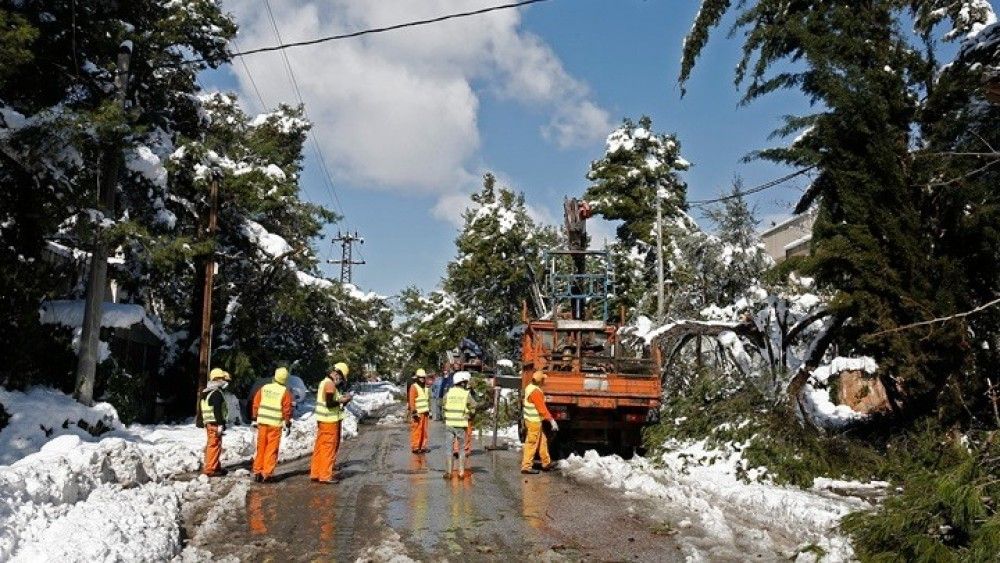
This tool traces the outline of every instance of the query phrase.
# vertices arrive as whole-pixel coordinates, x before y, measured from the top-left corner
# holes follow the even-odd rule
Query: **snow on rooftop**
[[[102,306],[102,316],[100,325],[103,327],[128,328],[141,323],[160,339],[167,340],[166,335],[158,320],[148,315],[142,305],[104,302]],[[61,325],[71,328],[79,328],[83,325],[85,302],[81,300],[54,300],[42,302],[39,309],[40,323],[45,324]]]

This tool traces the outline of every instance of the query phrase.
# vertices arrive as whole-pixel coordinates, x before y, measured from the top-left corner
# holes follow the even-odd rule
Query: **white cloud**
[[[439,197],[434,215],[454,221],[459,197],[478,186],[480,135],[478,124],[480,97],[486,92],[554,116],[541,134],[561,149],[603,139],[611,127],[607,112],[591,101],[588,87],[565,70],[559,59],[542,39],[521,29],[520,14],[512,9],[493,13],[377,35],[286,50],[317,137],[336,180],[383,189],[413,191]],[[331,0],[269,0],[283,41],[291,42],[489,6],[492,1],[438,0],[389,0],[367,1]],[[297,100],[279,52],[249,56],[245,60],[267,105]],[[238,47],[243,50],[276,44],[277,40],[267,11],[258,0],[227,0],[224,6],[234,14],[241,27]],[[240,63],[234,66],[245,97],[255,95]]]

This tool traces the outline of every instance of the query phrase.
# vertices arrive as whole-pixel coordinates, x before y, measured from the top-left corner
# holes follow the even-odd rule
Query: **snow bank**
[[[836,496],[818,489],[810,491],[758,482],[747,483],[736,476],[746,470],[752,481],[760,472],[748,467],[736,448],[731,454],[706,448],[702,441],[677,447],[661,456],[662,468],[657,468],[648,460],[641,458],[626,461],[617,456],[599,456],[591,450],[582,457],[575,455],[560,463],[564,473],[577,480],[599,484],[621,491],[626,497],[662,500],[665,508],[681,511],[680,527],[689,530],[676,536],[690,556],[696,559],[712,558],[711,551],[728,542],[735,553],[747,548],[772,553],[788,551],[788,537],[799,543],[799,548],[815,543],[827,553],[825,561],[849,561],[853,559],[853,551],[848,540],[835,530],[843,516],[867,506],[862,500]]]
[[[103,403],[88,409],[59,392],[36,387],[25,393],[0,390],[0,402],[12,416],[9,425],[0,431],[0,450],[5,456],[0,475],[0,560],[31,561],[45,560],[104,561],[168,560],[180,551],[180,505],[184,494],[204,494],[207,479],[170,483],[169,477],[200,470],[206,432],[191,424],[122,426],[112,406]],[[358,420],[395,401],[398,389],[386,383],[357,390],[342,427],[345,439],[356,436]],[[293,421],[291,435],[282,437],[279,459],[283,461],[311,454],[316,428],[309,401],[302,405],[305,412]],[[245,426],[228,429],[223,438],[223,465],[230,465],[251,459],[254,451],[254,430]],[[95,438],[74,423],[83,419],[88,425],[102,422],[114,430]],[[37,426],[59,429],[48,435]]]
[[[34,387],[25,392],[11,391],[0,388],[0,404],[10,416],[7,426],[0,430],[0,466],[7,465],[41,450],[46,442],[66,435],[86,439],[94,439],[89,429],[95,429],[102,425],[105,429],[114,429],[122,427],[115,410],[109,403],[99,403],[92,407],[87,407],[62,393],[45,387]]]

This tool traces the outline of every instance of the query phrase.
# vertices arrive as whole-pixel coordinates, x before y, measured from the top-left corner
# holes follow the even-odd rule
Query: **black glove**
[[[286,420],[284,429],[285,431],[284,433],[286,437],[290,435],[292,428],[291,422]]]
[[[413,413],[411,418],[413,422],[418,422],[419,420],[419,414],[415,413]]]

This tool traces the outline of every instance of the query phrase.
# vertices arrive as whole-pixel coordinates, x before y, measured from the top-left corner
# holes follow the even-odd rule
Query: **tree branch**
[[[877,332],[866,336],[865,338],[874,338],[885,335],[899,332],[913,328],[941,323],[956,319],[965,318],[994,306],[1000,304],[1000,297],[968,311],[952,315],[909,324]]]

